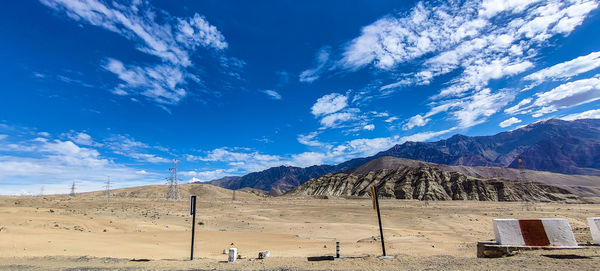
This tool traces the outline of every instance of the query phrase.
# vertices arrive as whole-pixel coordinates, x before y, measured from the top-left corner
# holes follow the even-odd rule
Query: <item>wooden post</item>
[[[195,195],[191,195],[190,198],[190,214],[192,217],[192,228],[191,245],[191,249],[190,260],[193,260],[194,252],[195,229],[196,207],[196,197]]]
[[[340,243],[338,240],[336,243],[336,258],[340,258]]]
[[[374,186],[372,186],[371,189],[373,200],[375,207],[377,211],[379,227],[380,233],[381,241],[383,256],[386,256],[386,254],[384,242],[384,238],[382,228],[381,218],[379,205],[378,201],[378,197],[377,188]]]

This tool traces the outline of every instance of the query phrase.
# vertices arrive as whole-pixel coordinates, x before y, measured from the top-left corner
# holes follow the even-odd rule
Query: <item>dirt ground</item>
[[[545,251],[528,251],[512,257],[496,259],[476,259],[476,242],[493,239],[492,218],[532,218],[559,217],[568,218],[580,244],[588,244],[591,240],[586,218],[600,215],[600,204],[559,204],[539,203],[529,206],[522,203],[503,203],[467,201],[429,202],[394,200],[380,200],[387,255],[394,255],[395,259],[377,259],[381,252],[376,212],[372,209],[370,200],[354,199],[324,199],[283,197],[267,198],[249,193],[238,191],[234,202],[231,191],[207,185],[182,186],[182,201],[168,201],[161,199],[167,187],[159,186],[118,190],[109,200],[100,192],[74,196],[0,197],[0,270],[91,270],[114,269],[137,270],[187,270],[191,269],[214,270],[427,270],[496,270],[502,268],[512,268],[534,270],[595,270],[600,264],[600,248],[591,245],[579,250]],[[188,198],[190,193],[198,194],[195,252],[195,260],[189,262],[191,230]],[[342,259],[334,261],[308,262],[306,256],[335,255],[335,241],[341,242]],[[222,251],[235,246],[244,258],[232,264],[226,263],[227,257]],[[259,251],[271,251],[271,259],[255,260]],[[132,262],[131,259],[148,259],[148,262]]]

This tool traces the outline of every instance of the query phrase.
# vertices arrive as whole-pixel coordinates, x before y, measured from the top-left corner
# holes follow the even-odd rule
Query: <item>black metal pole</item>
[[[384,238],[382,228],[381,218],[379,204],[378,199],[378,195],[377,188],[375,188],[375,200],[378,218],[379,226],[381,241],[383,256],[386,256],[386,254],[384,242]]]
[[[196,207],[196,196],[191,196],[191,207],[190,211],[192,214],[192,227],[191,246],[191,251],[190,260],[193,260],[194,253],[194,249],[195,231],[195,227]]]

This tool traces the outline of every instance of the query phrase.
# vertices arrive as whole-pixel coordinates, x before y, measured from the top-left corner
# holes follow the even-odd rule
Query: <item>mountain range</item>
[[[313,178],[317,178],[327,174],[351,171],[370,161],[386,156],[418,160],[410,163],[434,163],[439,165],[523,169],[569,174],[600,176],[600,119],[586,119],[570,121],[552,119],[535,123],[509,131],[489,136],[468,136],[457,134],[447,139],[433,142],[405,142],[369,157],[357,158],[335,165],[317,165],[304,168],[285,166],[276,167],[238,177],[228,177],[211,181],[211,184],[231,189],[247,187],[269,191],[274,195],[279,195]],[[482,177],[504,177],[508,179],[516,179],[502,175],[514,176],[516,171],[497,169],[486,172],[496,172],[494,176],[478,176]],[[522,159],[522,165],[517,161],[520,155]],[[423,164],[418,166],[431,166]],[[597,194],[595,190],[590,193]]]

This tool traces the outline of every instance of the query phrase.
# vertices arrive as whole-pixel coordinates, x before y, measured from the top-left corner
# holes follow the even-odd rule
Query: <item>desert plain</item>
[[[77,194],[74,198],[67,195],[52,195],[29,197],[0,196],[0,270],[103,270],[108,269],[131,270],[496,270],[509,268],[514,270],[597,270],[600,265],[600,248],[588,245],[592,241],[586,218],[600,215],[600,204],[582,204],[456,201],[423,201],[388,199],[380,199],[386,253],[394,259],[380,259],[376,257],[382,254],[376,213],[367,199],[296,197],[287,196],[269,197],[253,191],[237,191],[233,201],[233,191],[205,184],[189,184],[180,186],[181,201],[165,201],[167,186],[148,186],[113,190],[108,198],[103,191]],[[476,259],[476,241],[493,240],[492,218],[550,218],[568,218],[582,249],[525,251],[511,257],[492,259]],[[194,260],[190,262],[191,219],[189,215],[189,194],[198,196]],[[308,262],[307,256],[334,256],[336,241],[340,242],[342,259],[332,261]],[[229,264],[223,250],[236,247],[243,258]],[[271,257],[262,260],[256,259],[258,251],[270,250]]]

